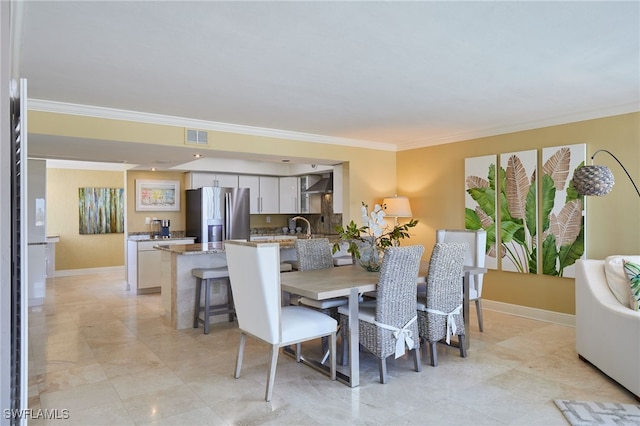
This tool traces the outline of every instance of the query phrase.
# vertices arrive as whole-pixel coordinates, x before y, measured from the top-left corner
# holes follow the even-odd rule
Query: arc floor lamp
[[[575,171],[573,178],[573,186],[580,195],[585,196],[603,196],[609,194],[615,182],[613,174],[609,168],[604,165],[586,165]],[[640,198],[640,191],[627,170],[617,157],[607,150],[603,149],[598,149],[591,157],[592,163],[595,156],[600,152],[606,152],[614,158],[626,173]]]

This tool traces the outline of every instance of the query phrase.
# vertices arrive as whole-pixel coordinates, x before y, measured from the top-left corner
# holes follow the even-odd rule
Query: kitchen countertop
[[[163,251],[184,255],[212,254],[224,252],[224,243],[221,242],[211,243],[178,244],[162,245],[161,242],[153,248]]]
[[[130,236],[129,235],[128,240],[132,241],[141,242],[156,241],[160,243],[164,241],[171,241],[189,239],[195,239],[195,237],[181,237],[159,238],[154,238],[148,235],[138,235],[136,236]]]
[[[206,243],[184,244],[179,244],[165,245],[159,244],[153,247],[156,249],[172,253],[183,255],[192,255],[207,254],[224,253],[224,243],[220,242],[214,243]],[[294,248],[296,239],[289,239],[287,240],[274,240],[268,242],[277,242],[281,248]]]

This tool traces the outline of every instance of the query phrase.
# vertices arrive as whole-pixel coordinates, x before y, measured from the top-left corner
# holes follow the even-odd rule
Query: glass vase
[[[372,244],[364,244],[360,249],[360,257],[358,260],[361,267],[368,271],[372,272],[376,272],[380,271],[384,254],[383,250],[377,246]]]

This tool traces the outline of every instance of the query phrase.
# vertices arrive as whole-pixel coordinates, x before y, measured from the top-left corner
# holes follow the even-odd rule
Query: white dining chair
[[[337,320],[318,311],[299,306],[281,306],[280,269],[280,248],[278,243],[225,242],[225,250],[238,323],[241,334],[234,377],[239,379],[242,363],[246,336],[250,335],[271,345],[271,359],[267,379],[265,401],[271,400],[279,351],[281,347],[297,344],[299,348],[301,342],[328,336],[330,341],[330,378],[336,380],[336,342]]]
[[[463,265],[468,266],[485,267],[486,242],[487,236],[485,230],[462,230],[442,229],[436,231],[436,243],[468,243],[469,247],[466,253]],[[469,301],[475,302],[479,328],[481,332],[483,331],[482,298],[483,274],[469,276]]]

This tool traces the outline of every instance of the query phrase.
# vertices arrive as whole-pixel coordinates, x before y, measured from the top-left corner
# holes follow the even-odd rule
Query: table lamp
[[[412,217],[412,213],[410,204],[408,198],[403,196],[399,196],[395,195],[396,196],[384,198],[382,203],[384,208],[385,216],[394,217],[395,221],[395,226],[399,225],[398,224],[398,217]]]

